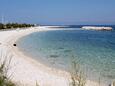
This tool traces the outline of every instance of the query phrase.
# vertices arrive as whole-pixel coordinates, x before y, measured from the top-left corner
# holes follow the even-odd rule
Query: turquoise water
[[[35,59],[53,68],[57,68],[69,71],[71,71],[71,63],[73,58],[79,64],[80,64],[81,69],[83,70],[88,78],[92,80],[98,80],[99,77],[103,78],[102,79],[111,81],[111,80],[115,79],[115,31],[98,31],[82,30],[75,28],[77,29],[69,30],[61,30],[53,31],[37,32],[33,33],[22,38],[17,41],[17,44],[20,49],[24,52],[24,54],[31,56]]]

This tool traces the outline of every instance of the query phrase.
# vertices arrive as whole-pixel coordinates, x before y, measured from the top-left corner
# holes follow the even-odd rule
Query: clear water
[[[70,30],[61,30],[53,31],[39,32],[33,33],[18,40],[17,43],[17,44],[19,47],[24,53],[25,54],[31,56],[35,59],[53,68],[56,67],[60,69],[65,69],[63,70],[71,71],[71,64],[73,56],[78,64],[80,64],[81,69],[83,70],[89,79],[93,80],[98,80],[99,76],[105,80],[110,81],[114,79],[115,79],[115,31],[94,31],[86,30],[72,29]],[[95,79],[94,78],[95,76]]]

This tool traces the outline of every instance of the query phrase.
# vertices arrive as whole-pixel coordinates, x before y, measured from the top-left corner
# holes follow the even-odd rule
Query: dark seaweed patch
[[[64,50],[64,52],[71,52],[73,50]]]
[[[58,49],[65,49],[63,47],[59,47]]]
[[[111,79],[115,79],[115,75],[104,75],[102,76],[107,77]]]
[[[57,55],[50,55],[50,57],[55,58],[60,57]]]

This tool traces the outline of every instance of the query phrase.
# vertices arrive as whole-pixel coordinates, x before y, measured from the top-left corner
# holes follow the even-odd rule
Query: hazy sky
[[[0,0],[0,20],[1,22],[1,17],[3,14],[5,18],[5,22],[17,22],[24,23],[22,22],[28,23],[32,23],[49,24],[115,24],[115,0]]]

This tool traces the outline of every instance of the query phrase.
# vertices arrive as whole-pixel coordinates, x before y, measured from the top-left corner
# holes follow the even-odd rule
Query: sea
[[[115,25],[107,25],[114,28],[113,29],[112,31],[105,31],[87,30],[83,30],[81,29],[82,25],[70,25],[68,26],[64,26],[56,27],[60,29],[58,30],[54,30],[39,32],[35,32],[25,36],[21,38],[17,41],[17,45],[20,50],[26,55],[29,56],[47,66],[55,69],[56,68],[58,69],[67,71],[71,73],[71,72],[73,69],[72,65],[73,61],[79,66],[78,70],[83,71],[84,75],[87,79],[92,80],[98,82],[103,82],[108,84],[112,82],[115,78]],[[97,25],[100,26],[108,26],[106,25]]]

